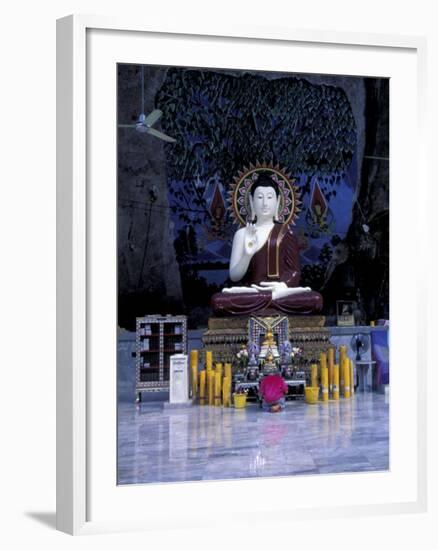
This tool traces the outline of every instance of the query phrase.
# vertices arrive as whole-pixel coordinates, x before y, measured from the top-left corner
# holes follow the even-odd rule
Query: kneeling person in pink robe
[[[288,387],[282,376],[278,373],[270,374],[264,377],[261,382],[259,388],[259,394],[262,399],[262,406],[264,410],[271,412],[279,412],[285,407],[285,396],[288,391]]]

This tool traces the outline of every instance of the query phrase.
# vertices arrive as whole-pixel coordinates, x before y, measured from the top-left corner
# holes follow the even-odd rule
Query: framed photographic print
[[[157,29],[118,20],[73,16],[58,22],[58,528],[71,533],[213,524],[216,513],[229,520],[315,517],[423,509],[425,496],[424,441],[424,360],[416,314],[425,296],[420,277],[422,223],[419,209],[424,203],[422,143],[424,41],[415,38],[311,33],[273,29]],[[418,407],[406,410],[405,395],[416,393]],[[405,250],[413,256],[406,266]],[[408,209],[411,223],[403,223]]]
[[[351,301],[336,301],[337,315],[337,326],[354,326],[355,322],[354,317],[355,302]]]

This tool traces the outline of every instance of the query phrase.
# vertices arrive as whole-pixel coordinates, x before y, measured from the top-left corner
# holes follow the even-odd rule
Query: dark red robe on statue
[[[235,286],[248,286],[265,281],[285,282],[288,287],[298,287],[300,282],[300,271],[299,248],[297,240],[287,225],[275,224],[264,246],[253,255],[245,275]],[[317,313],[322,309],[322,297],[317,291],[307,291],[273,300],[271,292],[265,291],[257,293],[217,293],[212,296],[211,304],[214,314],[218,316],[241,315],[248,315],[252,313],[259,315],[268,315],[282,313],[291,315]]]

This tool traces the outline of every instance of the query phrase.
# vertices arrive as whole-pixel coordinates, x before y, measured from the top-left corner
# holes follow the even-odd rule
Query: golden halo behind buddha
[[[294,225],[299,213],[301,202],[299,199],[298,190],[291,175],[285,169],[271,163],[257,163],[254,166],[251,162],[249,168],[245,167],[233,178],[233,182],[230,186],[229,197],[231,208],[231,216],[236,224],[246,225],[250,218],[249,189],[256,180],[261,172],[267,173],[277,184],[280,192],[280,203],[278,215],[278,222],[285,224],[290,224]]]

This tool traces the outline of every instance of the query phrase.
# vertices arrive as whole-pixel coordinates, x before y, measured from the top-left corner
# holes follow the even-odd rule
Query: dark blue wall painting
[[[119,325],[132,330],[136,316],[151,313],[186,313],[191,327],[205,326],[210,315],[209,301],[212,294],[229,284],[228,269],[232,239],[237,228],[229,202],[229,193],[235,177],[251,167],[264,165],[278,168],[293,177],[301,199],[300,213],[293,228],[301,244],[302,286],[310,286],[323,294],[325,315],[329,324],[335,322],[336,300],[353,300],[357,303],[359,321],[389,317],[389,81],[385,79],[330,75],[315,75],[204,68],[125,65],[118,66],[118,243],[119,279]],[[137,132],[131,128],[143,113],[147,114],[159,109],[163,113],[152,127],[159,133]],[[160,137],[160,132],[174,140],[170,142]]]

